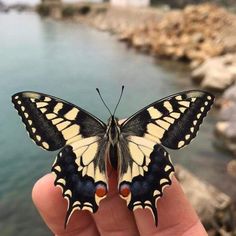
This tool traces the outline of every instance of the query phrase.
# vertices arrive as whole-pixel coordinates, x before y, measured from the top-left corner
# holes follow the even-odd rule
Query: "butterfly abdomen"
[[[109,152],[109,156],[110,162],[113,168],[116,169],[117,169],[118,161],[117,162],[118,156],[117,149],[117,145],[114,146],[110,145]]]

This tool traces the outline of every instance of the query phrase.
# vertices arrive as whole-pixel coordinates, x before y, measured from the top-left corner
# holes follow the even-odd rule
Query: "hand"
[[[64,222],[67,206],[67,202],[62,196],[60,188],[54,186],[54,178],[52,174],[46,175],[37,181],[33,189],[32,195],[34,203],[45,222],[54,234],[58,236],[139,236],[187,236],[208,236],[195,212],[186,198],[177,180],[173,177],[173,184],[165,189],[163,197],[159,199],[157,204],[158,214],[158,227],[155,226],[150,210],[137,209],[133,212],[128,209],[125,201],[120,198],[117,192],[117,176],[114,170],[109,179],[109,192],[107,197],[101,201],[97,213],[93,214],[87,211],[76,211],[75,210],[65,231],[64,226]]]

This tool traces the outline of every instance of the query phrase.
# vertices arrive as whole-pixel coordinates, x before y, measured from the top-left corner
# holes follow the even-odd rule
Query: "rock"
[[[217,139],[220,145],[224,148],[230,151],[236,155],[236,85],[234,85],[227,89],[224,93],[220,101],[220,106],[219,117],[218,122],[217,122],[215,127],[215,131],[217,135]]]
[[[205,77],[201,84],[201,87],[205,89],[212,90],[222,91],[231,85],[234,81],[233,77],[232,77],[231,73],[229,73],[222,68],[220,67],[210,67],[208,71],[206,72]],[[218,64],[214,65],[217,66],[217,65]]]
[[[232,160],[228,163],[227,167],[227,171],[231,176],[236,178],[236,160]]]
[[[202,64],[200,60],[193,60],[190,64],[190,68],[193,70],[197,68]],[[194,78],[194,75],[193,76]]]
[[[219,212],[224,212],[225,215],[230,214],[230,206],[232,205],[231,198],[227,195],[221,192],[217,189],[208,183],[202,181],[178,164],[175,168],[176,170],[176,176],[180,183],[187,197],[199,216],[204,225],[209,228],[210,225],[214,229],[213,223],[217,218],[217,224],[219,223],[218,218]]]
[[[118,35],[118,40],[121,41],[126,42],[130,42],[130,40],[132,37],[132,31],[127,31],[129,30],[125,31]]]
[[[140,49],[148,49],[149,47],[149,41],[146,35],[147,34],[138,34],[140,35],[135,35],[132,37],[132,41],[131,42],[134,47]]]
[[[206,54],[206,52],[192,48],[188,49],[186,51],[186,56],[190,61],[195,60],[203,62],[204,61],[208,58],[210,57]]]
[[[192,78],[195,82],[200,83],[201,87],[214,90],[223,91],[236,81],[236,54],[230,54],[225,56],[210,58],[205,61],[205,62],[195,69],[193,71],[191,75]]]
[[[195,43],[199,43],[204,41],[204,36],[201,32],[197,32],[193,34],[192,37],[192,42]]]
[[[210,57],[214,57],[222,54],[223,50],[223,47],[220,45],[218,45],[212,44],[210,40],[209,40],[205,42],[204,42],[199,45],[201,51],[203,51],[210,59]]]
[[[51,17],[57,20],[61,19],[62,17],[62,12],[60,7],[55,7],[51,9]]]
[[[236,154],[236,131],[235,122],[229,121],[220,121],[216,123],[215,129],[215,133],[217,137],[216,141],[217,145],[221,147],[223,149],[231,151],[235,156]]]
[[[222,96],[222,99],[226,102],[236,103],[236,85],[232,85],[234,86],[229,87],[224,93]]]

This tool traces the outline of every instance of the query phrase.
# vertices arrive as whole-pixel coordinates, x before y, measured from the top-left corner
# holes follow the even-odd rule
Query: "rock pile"
[[[225,10],[225,9],[212,4],[204,4],[200,5],[191,5],[182,10],[161,11],[160,9],[135,10],[132,14],[131,10],[108,9],[106,14],[98,15],[92,18],[93,24],[97,27],[103,30],[108,30],[117,33],[120,40],[127,41],[130,45],[142,50],[148,51],[152,54],[173,59],[185,60],[199,64],[209,58],[214,57],[236,49],[236,30],[228,35],[229,31],[232,30],[232,25],[236,25],[236,17]]]
[[[139,30],[134,31],[131,37],[131,42],[135,45],[135,41],[139,37],[143,38],[143,35],[147,35],[146,38],[150,46],[152,53],[161,56],[192,61],[202,62],[208,58],[222,54],[224,51],[224,46],[219,37],[220,31],[229,23],[228,14],[224,9],[208,4],[196,6],[188,6],[182,11],[171,11],[156,24],[148,24],[143,30]],[[148,43],[144,41],[146,45]]]

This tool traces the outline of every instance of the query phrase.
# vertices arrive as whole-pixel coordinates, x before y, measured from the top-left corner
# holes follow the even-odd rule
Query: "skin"
[[[64,222],[67,206],[67,202],[62,196],[60,188],[54,186],[54,176],[51,174],[47,174],[37,181],[33,188],[32,195],[33,201],[41,216],[51,231],[57,236],[138,236],[174,236],[208,236],[198,217],[186,198],[177,180],[173,176],[173,184],[165,189],[163,197],[157,201],[157,205],[159,221],[158,227],[155,226],[152,216],[149,210],[145,210],[139,209],[133,212],[128,209],[125,201],[120,198],[117,191],[117,173],[113,171],[109,179],[109,192],[106,198],[101,201],[99,209],[94,215],[87,211],[76,211],[75,210],[65,231],[64,226]]]

